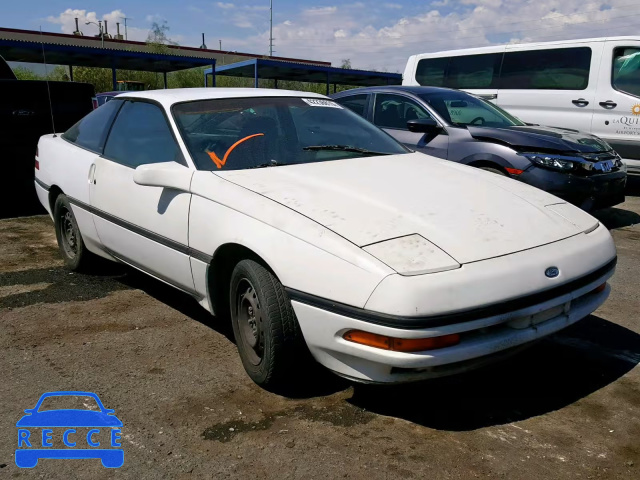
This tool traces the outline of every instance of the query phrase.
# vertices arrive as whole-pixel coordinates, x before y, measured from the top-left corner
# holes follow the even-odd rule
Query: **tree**
[[[351,61],[350,59],[343,59],[341,64],[341,68],[346,69],[350,69],[352,68]]]
[[[157,53],[166,53],[168,50],[167,45],[179,45],[168,38],[167,34],[170,29],[165,19],[161,24],[157,22],[153,22],[149,33],[146,42],[149,47],[151,47],[151,50]]]

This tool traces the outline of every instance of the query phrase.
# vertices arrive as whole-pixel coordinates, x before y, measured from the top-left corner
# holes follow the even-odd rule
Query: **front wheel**
[[[308,361],[309,357],[293,308],[283,286],[273,274],[258,262],[246,259],[238,263],[232,273],[230,287],[230,307],[232,324],[237,347],[244,367],[247,373],[255,383],[267,389],[284,383],[288,379]]]
[[[89,269],[93,259],[93,255],[86,248],[79,228],[68,199],[64,194],[60,194],[56,199],[54,207],[54,221],[57,240],[60,251],[66,266],[73,271],[85,271]]]

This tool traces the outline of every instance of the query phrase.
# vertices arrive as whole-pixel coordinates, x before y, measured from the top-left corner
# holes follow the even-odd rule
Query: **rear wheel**
[[[282,385],[307,363],[309,356],[293,308],[281,283],[272,273],[256,261],[245,259],[236,265],[231,276],[230,291],[230,305],[232,325],[237,346],[244,368],[253,381],[264,388],[269,388]]]
[[[56,199],[54,206],[54,221],[57,240],[60,251],[66,266],[73,271],[85,271],[89,269],[93,260],[93,255],[87,250],[77,223],[68,199],[64,194],[60,194]]]

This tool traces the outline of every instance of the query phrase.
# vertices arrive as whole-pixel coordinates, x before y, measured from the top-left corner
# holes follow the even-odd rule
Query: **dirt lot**
[[[460,478],[495,477],[512,479],[591,478],[640,478],[640,282],[640,224],[640,197],[630,196],[625,204],[597,215],[612,230],[620,257],[610,299],[597,313],[503,364],[453,378],[400,387],[370,388],[319,375],[313,389],[298,398],[284,398],[258,389],[245,374],[229,332],[188,297],[127,268],[117,266],[90,277],[63,270],[48,216],[0,220],[0,478],[27,476],[51,478],[368,478]],[[98,460],[43,460],[32,470],[18,469],[13,462],[17,438],[16,422],[47,390],[93,390],[123,422],[124,466],[117,470],[104,469]]]

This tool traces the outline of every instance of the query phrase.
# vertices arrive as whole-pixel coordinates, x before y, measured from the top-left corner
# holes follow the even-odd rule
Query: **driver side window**
[[[108,159],[132,168],[145,164],[168,162],[174,161],[186,165],[185,161],[163,113],[160,107],[151,103],[138,101],[127,101],[123,106],[117,117],[107,140],[104,151],[104,157]]]
[[[379,127],[407,130],[407,121],[412,120],[426,118],[432,118],[424,108],[416,102],[404,96],[389,94],[376,94],[375,98],[374,113],[374,124]]]

